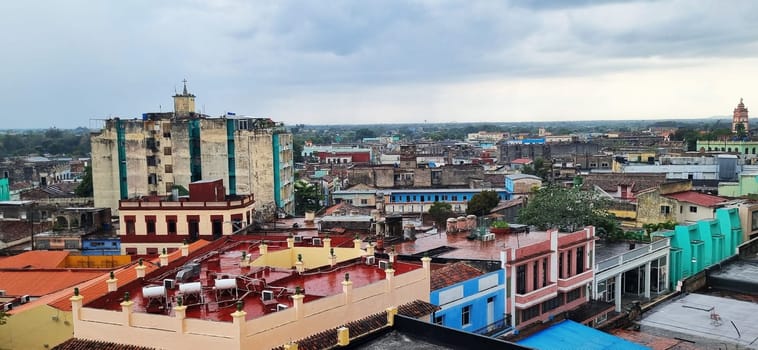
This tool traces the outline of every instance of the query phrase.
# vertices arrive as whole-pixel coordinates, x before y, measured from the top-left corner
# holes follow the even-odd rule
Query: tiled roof
[[[100,272],[100,278],[93,278],[89,281],[78,286],[80,290],[80,294],[86,298],[85,302],[92,301],[97,299],[107,294],[107,285],[104,280],[109,279],[109,274]],[[136,271],[133,263],[125,267],[115,271],[114,270],[115,278],[119,280],[119,285],[125,285],[137,279]],[[71,311],[71,306],[70,297],[73,296],[73,287],[71,291],[63,296],[49,303],[49,305],[60,310],[67,311]],[[209,241],[199,240],[189,245],[189,249],[190,253],[203,247],[209,244]],[[181,258],[181,249],[168,254],[170,262]],[[159,268],[155,264],[145,263],[146,268],[145,273],[147,275]],[[153,260],[158,261],[158,259]]]
[[[97,277],[105,273],[101,271],[81,271],[61,270],[57,269],[55,270],[32,270],[28,271],[20,270],[13,271],[9,270],[0,271],[0,289],[5,290],[8,295],[28,295],[37,297],[68,288]]]
[[[383,328],[388,327],[387,320],[387,311],[377,313],[358,320],[347,323],[343,326],[349,328],[349,334],[351,339],[357,338],[363,335],[371,333]],[[303,350],[313,350],[335,348],[337,344],[337,327],[325,330],[297,341],[298,349]],[[436,306],[420,300],[416,300],[398,307],[398,314],[410,317],[416,318],[430,314],[440,308]],[[276,348],[276,350],[283,350],[283,345]]]
[[[515,159],[510,162],[512,164],[528,164],[532,163],[532,160],[528,158],[517,158],[519,159]]]
[[[459,283],[483,275],[482,271],[467,264],[462,262],[458,262],[447,266],[437,270],[432,271],[431,276],[431,290],[433,291]]]
[[[727,200],[721,197],[705,194],[699,192],[693,191],[686,191],[664,195],[665,197],[677,200],[677,201],[690,203],[706,207],[714,207],[718,204],[720,204],[727,201]]]
[[[154,348],[144,347],[132,345],[121,344],[91,340],[77,339],[73,338],[52,348],[54,350],[154,350]]]
[[[36,268],[53,268],[60,267],[70,252],[64,251],[46,251],[37,250],[26,252],[0,260],[0,269],[13,269]]]

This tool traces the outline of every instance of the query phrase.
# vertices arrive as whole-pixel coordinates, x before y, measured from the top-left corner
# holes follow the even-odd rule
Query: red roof
[[[66,251],[54,251],[34,250],[0,260],[0,269],[13,269],[36,268],[52,268],[63,267],[65,259],[70,253]]]
[[[482,271],[467,264],[462,262],[458,262],[433,271],[431,273],[431,290],[433,291],[459,283],[483,275]]]
[[[531,164],[532,162],[532,160],[528,158],[517,158],[519,159],[515,159],[510,162],[512,164]]]
[[[705,194],[699,192],[693,191],[686,191],[664,195],[665,197],[673,199],[681,202],[685,202],[694,204],[705,207],[714,207],[722,203],[726,202],[727,200],[721,197]]]
[[[28,295],[37,297],[46,295],[63,289],[68,288],[97,277],[103,275],[104,271],[76,271],[56,269],[54,270],[34,270],[30,271],[18,270],[15,271],[11,270],[0,271],[0,289],[5,290],[8,295]]]

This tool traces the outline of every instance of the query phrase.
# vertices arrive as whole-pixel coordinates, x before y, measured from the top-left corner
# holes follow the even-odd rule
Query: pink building
[[[594,256],[595,228],[590,226],[583,230],[571,233],[563,233],[553,230],[546,232],[534,232],[526,234],[540,237],[530,237],[531,242],[510,242],[502,253],[503,266],[509,283],[508,299],[506,305],[507,313],[511,315],[516,329],[520,329],[534,322],[549,320],[556,315],[576,308],[588,301],[588,286],[592,283],[594,275],[592,267]]]

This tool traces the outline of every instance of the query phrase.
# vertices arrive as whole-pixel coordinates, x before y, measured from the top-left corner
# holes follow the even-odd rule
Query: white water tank
[[[148,298],[162,297],[166,295],[166,290],[164,286],[152,286],[150,287],[143,287],[142,290],[143,297]]]
[[[216,289],[222,290],[236,288],[237,286],[236,280],[235,278],[232,278],[228,279],[216,279],[215,281],[215,285]]]
[[[190,283],[184,283],[179,285],[179,289],[181,293],[186,294],[197,294],[201,293],[201,283],[199,282],[194,282]]]

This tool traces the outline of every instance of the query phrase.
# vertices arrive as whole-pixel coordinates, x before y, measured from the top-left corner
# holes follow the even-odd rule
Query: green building
[[[695,223],[686,225],[677,225],[673,231],[658,232],[654,236],[670,238],[670,246],[669,281],[671,290],[675,290],[677,285],[680,280],[694,275],[712,265],[719,263],[736,254],[736,247],[742,243],[743,235],[737,208],[721,208],[716,210],[715,219],[699,221]]]
[[[749,154],[754,155],[758,154],[758,141],[718,141],[698,140],[696,143],[696,151],[701,152],[731,152],[738,153],[742,155],[747,155]]]
[[[4,178],[0,179],[0,201],[9,201],[10,199],[10,193],[9,182],[8,178]]]

